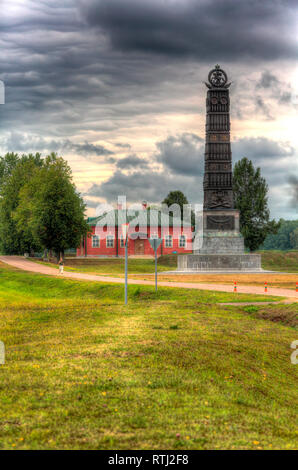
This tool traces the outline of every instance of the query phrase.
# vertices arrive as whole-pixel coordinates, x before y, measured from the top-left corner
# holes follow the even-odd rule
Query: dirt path
[[[59,277],[57,269],[33,262],[20,256],[0,256],[0,261],[23,270],[42,274],[51,275]],[[174,287],[214,291],[231,292],[233,291],[233,285],[200,283],[178,282],[172,282],[159,281],[158,285],[165,287]],[[75,272],[68,272],[64,271],[63,277],[81,280],[124,284],[124,279],[115,277],[95,275]],[[295,292],[295,289],[275,288],[268,288],[268,295],[285,297],[289,300],[298,302],[298,293]],[[260,294],[264,295],[264,288],[260,286],[240,285],[236,287],[238,293],[256,294]],[[154,280],[150,281],[133,279],[129,279],[129,284],[138,285],[154,285]]]

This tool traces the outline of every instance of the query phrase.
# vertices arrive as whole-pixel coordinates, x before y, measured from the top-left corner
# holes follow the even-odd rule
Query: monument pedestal
[[[177,271],[186,272],[212,272],[216,273],[233,272],[262,272],[261,263],[261,256],[257,254],[186,254],[184,255],[178,255],[178,267]]]
[[[239,229],[239,211],[235,209],[215,209],[211,210],[203,210],[203,234],[199,250],[194,249],[194,253],[207,254],[237,254],[239,253],[244,254],[244,241]]]
[[[203,235],[201,241],[201,248],[195,249],[193,254],[178,255],[178,271],[199,272],[261,272],[261,256],[257,254],[244,254],[244,240],[239,231],[239,211],[232,209],[230,210],[207,210],[203,212]]]

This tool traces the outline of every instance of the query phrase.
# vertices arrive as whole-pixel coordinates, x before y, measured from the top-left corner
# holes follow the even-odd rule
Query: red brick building
[[[124,257],[125,251],[124,240],[122,234],[122,225],[129,222],[128,235],[128,256],[136,255],[140,256],[145,255],[154,256],[154,252],[149,242],[149,238],[162,238],[162,242],[157,251],[158,256],[165,254],[178,253],[192,253],[192,229],[191,224],[184,223],[183,228],[180,218],[173,217],[156,210],[144,210],[134,211],[118,209],[111,211],[101,216],[88,218],[87,221],[92,230],[92,234],[84,239],[77,251],[77,256],[82,257],[95,257],[99,256],[106,257]]]

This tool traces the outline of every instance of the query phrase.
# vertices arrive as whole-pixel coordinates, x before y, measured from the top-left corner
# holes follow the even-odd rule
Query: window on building
[[[107,235],[106,240],[106,246],[109,248],[113,248],[114,246],[114,239],[113,235]]]
[[[164,241],[166,249],[167,248],[171,248],[172,246],[172,236],[170,235],[166,235],[164,239],[166,241]]]
[[[179,239],[179,247],[181,248],[185,248],[186,246],[186,239],[185,235],[181,235]]]
[[[92,238],[92,248],[98,248],[100,245],[100,241],[99,236],[93,235]]]
[[[125,244],[123,235],[121,235],[120,240],[120,247],[123,248],[125,247]]]

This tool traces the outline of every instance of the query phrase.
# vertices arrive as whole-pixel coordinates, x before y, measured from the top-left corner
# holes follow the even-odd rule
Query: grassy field
[[[272,252],[262,252],[263,267],[267,269],[281,271],[281,274],[275,273],[253,274],[185,274],[181,275],[175,274],[162,274],[166,271],[175,270],[177,266],[177,256],[173,255],[163,256],[158,259],[158,269],[160,281],[165,281],[188,282],[227,284],[233,286],[235,280],[240,285],[250,285],[263,286],[266,281],[268,284],[268,288],[273,287],[287,288],[295,290],[298,279],[297,272],[298,274],[298,252]],[[65,270],[92,274],[111,275],[118,277],[124,277],[124,260],[115,258],[81,258],[83,259],[68,258],[65,262]],[[129,274],[130,278],[149,280],[153,280],[155,266],[153,259],[130,259],[128,264]],[[41,263],[58,269],[57,264],[45,263]],[[274,260],[274,265],[269,266],[270,261]],[[288,271],[293,274],[287,274],[282,271]],[[284,266],[288,266],[287,270]]]
[[[295,293],[296,287],[296,282],[298,282],[298,274],[274,274],[270,273],[264,274],[243,274],[241,273],[233,274],[167,274],[160,273],[158,277],[159,281],[181,282],[217,284],[225,284],[231,286],[232,290],[235,280],[238,286],[244,285],[259,286],[264,286],[264,283],[267,282],[269,293],[271,287],[287,288],[292,289]],[[150,280],[154,280],[154,274],[139,275],[130,275],[131,278]]]
[[[110,274],[114,275],[117,274],[124,275],[124,259],[120,258],[65,258],[65,270],[93,274]],[[147,259],[129,258],[129,262],[128,267],[129,273],[137,274],[140,273],[155,273],[155,266],[154,259]],[[158,264],[158,271],[160,272],[169,270],[168,265]],[[49,263],[38,261],[37,262],[59,269],[57,263]]]
[[[65,269],[67,270],[98,274],[118,274],[123,275],[124,269],[124,259],[120,258],[65,258]],[[262,265],[263,269],[268,270],[292,273],[298,273],[298,251],[283,252],[273,251],[264,251],[259,253],[262,255]],[[141,274],[154,273],[155,268],[154,259],[141,259],[129,258],[128,270],[132,274]],[[161,272],[177,269],[177,255],[168,255],[159,257],[158,262],[158,271]],[[41,263],[44,264],[57,267],[56,263]]]
[[[277,251],[260,251],[256,253],[261,254],[262,264],[262,268],[266,270],[293,273],[298,273],[298,251]],[[168,256],[163,256],[159,258],[158,262],[164,269],[167,265],[168,269],[176,269],[177,265],[177,255],[172,255]]]
[[[259,252],[262,256],[262,265],[263,269],[276,271],[287,272],[293,272],[298,273],[298,251],[291,251],[287,252],[281,251],[261,251]]]
[[[297,305],[227,306],[219,302],[271,299],[267,297],[164,288],[156,295],[150,286],[129,286],[129,306],[123,306],[123,286],[75,281],[25,273],[0,264],[0,339],[6,344],[6,364],[0,366],[0,449],[224,449],[297,449],[297,367],[290,363],[291,342],[297,338]]]

